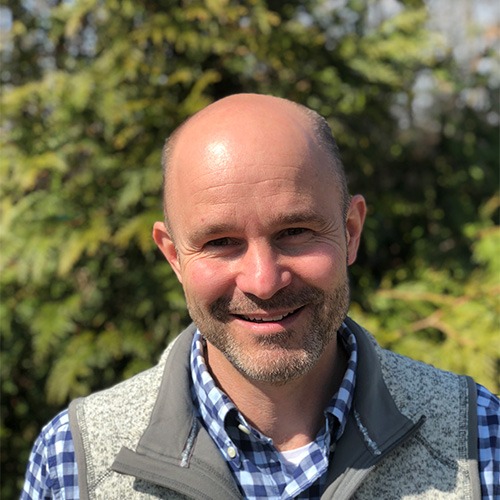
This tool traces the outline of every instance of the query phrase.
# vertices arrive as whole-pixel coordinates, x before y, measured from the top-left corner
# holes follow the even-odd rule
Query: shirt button
[[[245,426],[243,424],[239,424],[238,427],[239,430],[248,435],[252,434],[251,433],[250,429],[249,429]]]
[[[236,457],[237,453],[236,449],[234,447],[230,446],[227,450],[228,456],[232,459],[234,459]]]

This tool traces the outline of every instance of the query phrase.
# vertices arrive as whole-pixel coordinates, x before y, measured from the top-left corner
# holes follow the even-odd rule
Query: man
[[[366,210],[362,196],[349,196],[337,148],[325,121],[310,110],[286,100],[260,95],[235,95],[214,103],[187,121],[170,138],[163,153],[165,223],[156,222],[152,236],[182,284],[193,324],[169,346],[158,366],[108,390],[76,401],[44,429],[33,450],[22,498],[58,497],[63,498],[282,498],[394,499],[399,498],[490,498],[499,495],[499,400],[469,379],[444,372],[382,350],[368,333],[347,317],[349,294],[347,267],[355,261]]]

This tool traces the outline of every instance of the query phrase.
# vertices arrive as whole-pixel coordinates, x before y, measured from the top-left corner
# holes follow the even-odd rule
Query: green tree
[[[453,268],[433,266],[420,268],[413,279],[398,283],[393,273],[387,273],[379,288],[371,297],[371,311],[364,311],[357,307],[351,312],[363,325],[377,333],[378,340],[389,349],[450,371],[467,374],[500,395],[500,336],[498,331],[500,315],[500,255],[498,251],[500,244],[500,228],[491,223],[491,213],[499,208],[500,199],[497,195],[483,206],[478,221],[464,225],[464,231],[471,241],[472,261],[475,266],[471,272],[461,278],[456,278]]]
[[[398,13],[375,23],[368,14],[379,4],[350,0],[335,8],[327,1],[187,0],[180,1],[84,0],[38,3],[6,1],[4,6],[13,16],[12,26],[2,41],[3,66],[2,79],[1,229],[2,425],[2,495],[13,499],[19,491],[29,450],[41,426],[72,398],[108,386],[153,364],[164,346],[188,320],[180,287],[150,238],[152,221],[161,219],[160,151],[165,138],[183,119],[216,99],[234,92],[263,92],[287,97],[308,105],[329,118],[344,155],[353,190],[367,195],[371,211],[359,264],[353,269],[354,297],[359,311],[386,345],[412,353],[413,346],[394,340],[406,330],[418,354],[429,341],[440,346],[442,357],[434,363],[475,374],[489,384],[499,371],[498,352],[489,349],[498,312],[493,306],[480,332],[460,307],[451,325],[466,338],[474,336],[474,348],[460,342],[446,346],[432,323],[422,339],[416,325],[464,294],[476,308],[490,300],[495,287],[475,290],[474,281],[494,274],[481,250],[474,250],[479,262],[470,261],[471,225],[478,219],[478,207],[491,198],[498,183],[496,169],[498,141],[485,109],[479,111],[460,99],[465,89],[481,89],[491,101],[496,94],[484,75],[465,76],[448,55],[440,38],[426,29],[427,13],[421,1],[401,1]],[[434,110],[426,119],[439,124],[430,131],[413,120],[416,77],[426,71],[435,81]],[[398,293],[405,279],[431,294],[452,296],[440,302],[419,297],[419,314],[410,315],[400,296],[381,293]],[[484,371],[472,369],[477,360],[486,360],[492,368]],[[492,226],[490,211],[480,221],[484,227]],[[439,268],[444,279],[437,281],[433,269]]]

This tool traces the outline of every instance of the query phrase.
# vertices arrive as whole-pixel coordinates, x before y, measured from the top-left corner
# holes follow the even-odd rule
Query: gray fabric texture
[[[425,416],[425,422],[411,441],[404,442],[385,457],[365,479],[353,498],[414,499],[420,498],[433,499],[468,499],[477,498],[480,494],[477,458],[477,419],[470,422],[468,413],[469,399],[473,398],[472,404],[476,406],[475,391],[470,393],[467,378],[438,370],[430,366],[384,350],[376,346],[381,362],[383,377],[392,396],[401,413],[415,421]],[[471,450],[468,449],[468,431],[469,425],[476,438]],[[393,480],[400,477],[400,481]]]
[[[346,321],[357,337],[359,351],[357,381],[352,410],[344,434],[337,444],[328,472],[327,487],[322,498],[349,499],[480,499],[479,475],[477,469],[477,423],[474,418],[475,394],[466,378],[451,374],[381,349],[370,335],[350,319]],[[82,499],[145,499],[162,498],[232,499],[241,497],[221,454],[201,424],[194,416],[190,395],[189,349],[194,329],[192,325],[168,347],[157,366],[110,389],[73,402],[70,408],[70,420],[76,448],[79,471],[86,471],[86,481],[80,481]]]

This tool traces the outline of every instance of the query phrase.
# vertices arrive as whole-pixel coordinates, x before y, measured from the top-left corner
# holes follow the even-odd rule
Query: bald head
[[[252,168],[267,168],[272,176],[272,152],[278,148],[289,150],[290,162],[295,161],[315,150],[321,150],[325,157],[324,171],[318,175],[333,175],[342,206],[345,215],[349,203],[346,179],[338,148],[327,121],[315,112],[301,105],[285,99],[269,96],[253,94],[237,94],[220,100],[210,105],[189,118],[175,130],[165,143],[162,160],[164,187],[163,191],[165,220],[167,226],[171,231],[170,218],[173,208],[171,204],[171,183],[172,174],[190,177],[190,157],[198,153],[198,158],[203,158],[207,169],[214,165],[220,168],[230,155],[234,157],[241,152],[241,164],[246,163]]]

